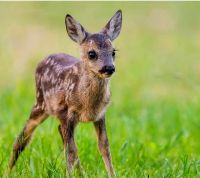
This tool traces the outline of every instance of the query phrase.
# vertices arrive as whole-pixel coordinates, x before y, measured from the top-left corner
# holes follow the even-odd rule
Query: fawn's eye
[[[115,48],[112,53],[112,56],[115,57],[115,50],[116,52]]]
[[[97,59],[97,53],[94,51],[89,51],[88,54],[89,59],[92,60]]]

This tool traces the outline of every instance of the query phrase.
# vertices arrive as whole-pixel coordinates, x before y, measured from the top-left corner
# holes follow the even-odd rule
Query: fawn
[[[61,53],[50,55],[41,62],[39,64],[36,70],[35,81],[36,79],[36,103],[33,107],[30,116],[25,125],[22,131],[16,140],[14,146],[6,175],[8,175],[15,164],[20,154],[28,144],[35,129],[50,115],[56,116],[60,122],[58,129],[62,138],[64,146],[64,151],[67,164],[66,175],[70,178],[74,167],[81,168],[74,139],[74,130],[76,125],[80,122],[87,122],[92,121],[94,124],[98,139],[98,143],[99,149],[104,161],[109,177],[114,177],[115,175],[112,164],[105,124],[105,112],[110,99],[109,82],[111,76],[115,71],[114,61],[115,55],[115,50],[112,45],[112,41],[118,36],[121,30],[122,22],[122,13],[119,9],[102,30],[98,33],[88,33],[71,15],[66,15],[65,21],[67,33],[71,39],[79,44],[81,49],[81,60],[66,54]]]

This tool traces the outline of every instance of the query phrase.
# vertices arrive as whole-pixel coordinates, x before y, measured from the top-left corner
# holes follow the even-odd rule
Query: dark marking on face
[[[85,41],[87,43],[91,41],[94,41],[96,45],[99,49],[106,49],[111,47],[112,45],[110,41],[108,36],[104,34],[99,33],[97,34],[93,34],[88,37]]]

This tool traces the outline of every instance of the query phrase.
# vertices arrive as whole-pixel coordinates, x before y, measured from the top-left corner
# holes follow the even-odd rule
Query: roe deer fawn
[[[114,61],[115,55],[115,50],[113,47],[111,42],[119,35],[122,24],[122,13],[119,9],[103,29],[98,33],[88,33],[71,15],[66,15],[65,21],[67,33],[71,39],[79,44],[81,49],[81,60],[66,54],[54,54],[49,56],[40,63],[39,64],[36,70],[36,103],[33,107],[30,116],[25,125],[22,131],[18,137],[13,147],[12,155],[9,163],[7,173],[4,175],[8,175],[15,164],[20,154],[28,144],[35,129],[50,115],[56,116],[60,122],[59,128],[58,128],[63,141],[67,167],[66,174],[69,177],[73,176],[71,174],[74,166],[80,169],[80,162],[77,154],[77,150],[74,138],[74,130],[76,125],[80,122],[87,122],[92,121],[94,124],[98,139],[98,143],[99,149],[104,161],[109,177],[114,177],[115,175],[112,164],[105,124],[105,111],[110,99],[109,84],[110,77],[115,71]]]

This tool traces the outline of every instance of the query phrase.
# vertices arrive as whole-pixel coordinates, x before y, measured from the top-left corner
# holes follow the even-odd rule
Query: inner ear
[[[121,30],[122,22],[122,11],[120,10],[119,9],[109,21],[103,29],[102,31],[103,33],[108,35],[111,40],[112,41],[117,38]]]
[[[81,24],[72,17],[71,15],[67,14],[65,19],[66,29],[69,36],[72,40],[80,44],[86,39],[87,35],[87,33]]]

